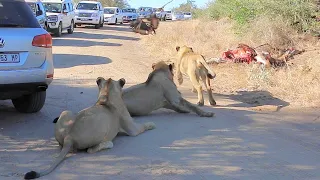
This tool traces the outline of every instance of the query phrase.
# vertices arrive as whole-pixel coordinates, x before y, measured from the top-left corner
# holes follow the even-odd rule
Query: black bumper
[[[18,84],[0,84],[0,98],[1,100],[10,99],[16,98],[26,94],[30,94],[35,92],[44,91],[48,88],[48,85],[45,83],[20,83]]]

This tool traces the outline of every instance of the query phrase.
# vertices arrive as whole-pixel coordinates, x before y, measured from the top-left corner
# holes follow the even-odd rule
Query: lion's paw
[[[211,112],[204,112],[199,116],[204,117],[214,117],[215,115],[215,113]]]
[[[155,123],[151,122],[148,122],[144,124],[146,129],[147,130],[151,130],[156,128],[156,127]]]

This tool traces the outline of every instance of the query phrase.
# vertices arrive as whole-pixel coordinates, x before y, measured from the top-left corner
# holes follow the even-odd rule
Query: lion
[[[151,122],[141,124],[135,123],[133,119],[130,115],[122,99],[122,89],[125,83],[125,79],[122,79],[115,81],[110,78],[107,80],[99,76],[96,81],[99,88],[99,94],[97,102],[92,106],[81,111],[74,115],[69,111],[62,112],[55,126],[55,137],[58,142],[62,146],[62,150],[57,158],[48,169],[40,172],[31,171],[25,174],[25,179],[34,179],[48,174],[54,170],[63,160],[69,151],[85,150],[89,153],[94,153],[105,149],[109,149],[113,147],[112,141],[120,131],[130,136],[136,136],[144,132],[155,128],[155,124]]]
[[[129,112],[131,116],[141,116],[146,115],[150,113],[155,110],[162,108],[170,109],[180,113],[187,113],[194,112],[202,117],[211,117],[215,114],[211,112],[205,112],[195,105],[192,104],[183,98],[182,97],[175,84],[173,81],[173,64],[168,65],[163,61],[161,61],[152,65],[153,71],[150,73],[146,82],[132,86],[123,90],[123,98]]]
[[[216,105],[216,102],[213,97],[212,92],[210,85],[210,79],[215,79],[216,75],[212,69],[209,66],[202,55],[195,53],[191,47],[183,46],[181,47],[177,46],[176,49],[178,56],[176,63],[176,75],[179,85],[183,84],[183,79],[182,74],[188,75],[193,85],[192,90],[192,92],[197,92],[198,94],[198,103],[196,103],[200,106],[204,106],[203,91],[201,83],[200,85],[200,80],[202,81],[206,88],[208,93],[209,98],[209,102],[212,106]]]

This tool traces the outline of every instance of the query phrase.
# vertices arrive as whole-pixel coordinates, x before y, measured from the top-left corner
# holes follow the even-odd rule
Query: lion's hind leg
[[[113,148],[113,142],[111,141],[105,141],[107,142],[103,142],[97,145],[87,149],[87,152],[90,153],[94,153],[98,152],[102,150],[109,149]]]
[[[149,122],[142,124],[135,123],[131,117],[129,118],[123,119],[121,123],[121,129],[123,129],[127,135],[128,134],[130,136],[136,136],[148,130],[156,129],[154,128],[156,127],[155,124],[153,122]]]

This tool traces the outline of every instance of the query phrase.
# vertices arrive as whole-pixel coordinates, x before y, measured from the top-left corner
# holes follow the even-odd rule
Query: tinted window
[[[47,12],[60,13],[61,13],[62,4],[60,3],[42,3],[44,4],[44,8],[45,8]]]
[[[31,9],[24,1],[10,0],[0,0],[0,27],[4,27],[31,28],[40,28],[40,26]]]
[[[125,12],[129,12],[136,13],[136,10],[134,9],[124,9],[121,11]]]
[[[104,11],[105,14],[115,14],[115,9],[113,9],[105,8]]]
[[[77,5],[77,9],[82,10],[98,10],[98,8],[97,4],[89,3],[80,3]]]

